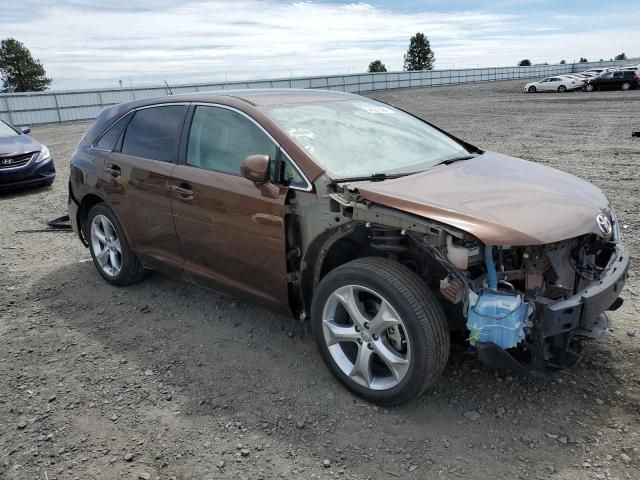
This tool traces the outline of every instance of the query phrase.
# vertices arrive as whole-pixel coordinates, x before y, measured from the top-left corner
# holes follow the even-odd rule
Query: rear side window
[[[182,126],[187,110],[187,105],[171,105],[146,108],[136,111],[126,130],[122,146],[122,153],[134,156],[168,162],[176,162],[178,154],[178,145]]]
[[[622,72],[617,72],[612,75],[617,78],[620,77],[620,78],[624,76],[624,73]]]
[[[114,150],[119,139],[127,123],[131,117],[131,115],[127,115],[123,117],[110,127],[94,145],[94,147],[101,150],[110,151]]]

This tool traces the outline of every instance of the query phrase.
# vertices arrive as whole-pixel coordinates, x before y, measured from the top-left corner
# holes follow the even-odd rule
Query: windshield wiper
[[[477,154],[472,154],[468,155],[458,156],[447,158],[433,165],[434,167],[440,165],[449,165],[460,161],[469,160],[477,157],[479,155]]]
[[[410,172],[406,173],[398,173],[394,174],[380,173],[375,173],[371,175],[365,176],[359,176],[339,178],[331,180],[331,183],[343,183],[347,182],[370,181],[375,182],[398,178],[418,173],[420,172]]]

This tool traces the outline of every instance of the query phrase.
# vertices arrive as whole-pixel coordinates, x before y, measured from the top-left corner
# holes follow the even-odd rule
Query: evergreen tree
[[[404,71],[432,70],[435,62],[435,57],[430,45],[428,38],[422,33],[418,33],[410,39],[410,45],[407,52],[404,57]]]
[[[17,92],[40,91],[47,89],[52,80],[46,77],[46,73],[44,68],[38,59],[34,59],[28,49],[20,42],[12,38],[8,38],[0,42],[0,77],[3,84],[0,91],[5,92]]]

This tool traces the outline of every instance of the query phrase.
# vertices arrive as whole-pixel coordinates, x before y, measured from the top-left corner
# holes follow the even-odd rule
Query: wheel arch
[[[104,202],[104,199],[98,195],[94,193],[89,193],[83,197],[79,204],[77,212],[77,216],[76,220],[79,227],[78,229],[81,237],[81,241],[88,247],[88,241],[86,237],[85,225],[89,212],[94,205]]]

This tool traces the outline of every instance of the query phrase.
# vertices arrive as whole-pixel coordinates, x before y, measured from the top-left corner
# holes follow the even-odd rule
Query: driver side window
[[[268,155],[272,160],[276,156],[277,148],[273,141],[256,125],[244,116],[234,111],[220,107],[208,106],[197,106],[194,114],[189,136],[187,151],[187,164],[194,167],[240,176],[240,166],[248,155]]]

